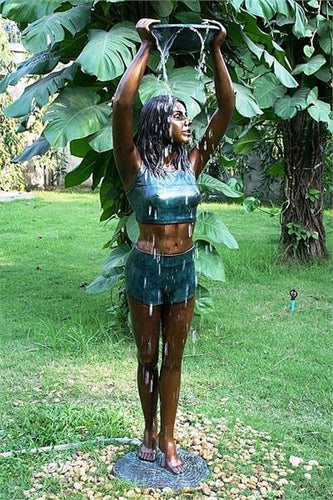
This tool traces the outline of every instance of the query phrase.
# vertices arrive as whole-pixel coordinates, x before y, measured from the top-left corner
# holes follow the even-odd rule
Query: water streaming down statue
[[[216,21],[209,21],[219,29],[210,46],[214,75],[215,89],[218,108],[210,120],[203,136],[195,146],[188,150],[191,134],[191,125],[184,102],[175,97],[159,96],[148,101],[142,108],[137,136],[133,140],[133,127],[132,108],[151,53],[155,46],[155,40],[149,28],[158,21],[150,19],[142,19],[135,25],[142,41],[138,52],[119,83],[113,102],[113,134],[115,159],[126,192],[140,227],[139,238],[128,259],[125,272],[127,296],[138,355],[137,382],[145,423],[143,440],[137,455],[141,460],[152,462],[156,459],[157,447],[164,453],[164,465],[170,471],[178,475],[184,472],[186,465],[177,452],[174,437],[174,428],[180,388],[182,354],[194,310],[195,292],[195,274],[192,236],[200,194],[196,184],[196,179],[214,151],[225,132],[233,111],[234,99],[232,84],[219,47],[227,36],[224,27]],[[160,333],[163,341],[161,368],[158,372],[159,343]],[[157,412],[158,399],[160,399],[160,425],[158,431]]]

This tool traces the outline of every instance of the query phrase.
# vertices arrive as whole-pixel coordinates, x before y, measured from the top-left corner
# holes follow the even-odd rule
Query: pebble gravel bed
[[[62,498],[76,498],[94,500],[104,500],[133,498],[150,500],[157,499],[183,499],[222,498],[238,500],[283,499],[285,486],[293,483],[293,475],[297,468],[302,468],[304,480],[310,480],[313,474],[320,466],[316,460],[304,461],[301,457],[287,456],[283,451],[283,443],[273,443],[268,433],[258,431],[237,420],[231,428],[223,418],[206,418],[202,415],[186,412],[179,415],[177,419],[177,443],[181,447],[197,454],[206,460],[211,472],[207,480],[194,490],[185,489],[180,493],[173,492],[168,487],[162,490],[137,488],[132,485],[127,487],[113,476],[112,470],[116,460],[131,449],[128,445],[109,445],[91,452],[76,451],[70,459],[63,459],[60,454],[51,462],[43,465],[40,471],[33,474],[31,489],[24,491],[24,497],[36,500],[57,500],[60,493],[48,493],[47,482],[59,483],[59,490]]]

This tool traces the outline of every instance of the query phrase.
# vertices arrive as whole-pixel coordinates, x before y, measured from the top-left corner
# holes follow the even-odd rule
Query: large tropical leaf
[[[272,74],[267,74],[257,78],[253,82],[253,86],[254,88],[253,93],[261,109],[270,108],[278,98],[283,96],[286,93],[286,89],[279,82],[276,76]]]
[[[244,39],[246,44],[252,53],[254,53],[260,61],[260,59],[264,51],[264,49],[260,46],[256,44],[244,33],[243,34],[243,39]]]
[[[200,284],[198,284],[196,288],[195,314],[200,316],[201,315],[214,311],[214,302],[211,294],[209,290],[205,287]]]
[[[88,152],[92,150],[92,149],[89,143],[89,137],[84,137],[86,138],[76,139],[71,141],[69,145],[70,151],[70,153],[74,156],[81,158],[85,157],[85,156]]]
[[[91,294],[96,293],[100,293],[111,289],[118,281],[122,277],[123,273],[123,269],[113,268],[112,273],[107,277],[103,276],[99,276],[86,288],[86,292]]]
[[[126,230],[127,234],[132,242],[132,243],[136,243],[139,237],[140,231],[139,225],[136,219],[134,211],[129,217],[126,223]]]
[[[241,4],[245,1],[243,0],[230,0],[230,2],[233,7],[236,11],[237,12],[239,11]]]
[[[326,122],[331,125],[332,121],[330,117],[331,113],[331,109],[330,104],[322,101],[318,99],[314,100],[313,100],[307,110],[310,115],[314,120],[319,122],[320,121]]]
[[[245,0],[245,6],[248,11],[252,14],[256,16],[264,18],[265,20],[269,20],[274,14],[275,13],[273,7],[272,9],[272,4],[271,0]]]
[[[90,146],[97,152],[104,152],[113,149],[113,145],[112,124],[112,119],[110,115],[108,123],[91,137],[89,141]]]
[[[245,21],[245,29],[243,29],[251,39],[254,43],[263,44],[272,52],[274,48],[272,41],[272,37],[267,33],[266,33],[259,28],[258,23],[255,17],[248,12],[243,11],[241,15],[241,19]]]
[[[144,76],[139,90],[140,99],[142,103],[144,103],[153,97],[160,95],[172,95],[184,101],[186,105],[189,116],[193,118],[201,112],[200,104],[204,104],[206,100],[206,96],[204,88],[204,82],[197,79],[197,73],[195,69],[187,66],[170,71],[167,84],[164,80],[160,80],[153,75],[148,75]]]
[[[186,5],[187,7],[193,11],[198,12],[200,12],[201,7],[200,5],[200,1],[198,0],[182,0],[182,3]]]
[[[153,8],[157,14],[160,18],[164,18],[170,15],[173,9],[173,2],[170,0],[156,0],[152,2],[151,3],[153,7]]]
[[[51,146],[43,134],[39,138],[30,145],[25,148],[19,155],[12,160],[13,163],[25,162],[36,156],[45,154],[50,148]]]
[[[73,37],[69,32],[65,31],[65,37],[61,43],[57,46],[55,50],[61,54],[60,62],[67,64],[70,62],[75,61],[81,52],[84,47],[87,43],[88,37],[88,33],[86,30],[82,30]],[[88,80],[86,76],[82,75],[86,82]]]
[[[64,147],[69,141],[87,136],[96,132],[107,123],[110,117],[111,111],[109,106],[105,104],[99,104],[100,97],[94,91],[84,88],[68,88],[64,89],[47,111],[45,118],[50,122],[47,126],[44,132],[46,137],[53,146],[58,147]]]
[[[273,64],[274,66],[274,72],[277,77],[282,84],[288,88],[294,88],[298,86],[298,83],[284,66],[283,66],[274,58]]]
[[[65,0],[2,0],[0,3],[2,16],[6,18],[11,19],[18,23],[30,23],[46,15],[53,13]]]
[[[37,75],[46,74],[53,70],[57,64],[60,58],[60,54],[54,54],[48,51],[44,51],[33,55],[33,56],[18,65],[17,70],[11,74],[5,77],[0,83],[0,93],[5,92],[8,86],[15,86],[22,77],[28,75]]]
[[[332,25],[330,21],[323,21],[319,24],[318,28],[319,42],[320,46],[324,52],[328,55],[332,54],[333,44],[333,40]]]
[[[285,14],[283,15],[288,16],[289,14],[289,10],[288,5],[290,6],[292,0],[270,0],[270,3],[275,12],[278,13]]]
[[[231,249],[238,249],[238,245],[235,239],[228,230],[227,228],[216,213],[205,211],[200,211],[198,215],[194,233],[193,237],[194,241],[201,240],[211,243],[219,252],[221,244],[225,245]]]
[[[110,254],[106,260],[104,265],[102,269],[102,275],[105,277],[109,277],[112,273],[113,268],[124,266],[126,262],[130,252],[131,248],[128,244],[121,244],[115,248],[111,250]]]
[[[203,172],[198,179],[198,186],[202,188],[208,188],[209,190],[221,192],[226,196],[232,198],[238,198],[244,195],[243,194],[233,189],[227,184]]]
[[[250,213],[257,209],[260,205],[260,200],[257,199],[257,198],[250,196],[248,197],[246,197],[243,202],[243,208],[246,213]]]
[[[196,259],[195,262],[195,266],[196,272],[207,278],[217,281],[225,281],[225,275],[223,262],[221,257],[217,251],[209,244],[204,241],[196,241],[195,250]]]
[[[97,76],[100,81],[109,81],[121,75],[126,67],[130,64],[133,58],[135,50],[135,44],[132,42],[140,40],[137,32],[130,28],[128,23],[119,23],[113,27],[110,31],[94,30],[89,30],[89,41],[77,59],[77,61],[81,66],[83,72]]]
[[[295,2],[293,2],[294,7],[295,11],[295,22],[293,28],[293,33],[294,33],[296,37],[305,37],[307,33],[306,32],[306,27],[307,21],[303,8]]]
[[[263,113],[259,107],[254,96],[252,95],[251,90],[243,86],[244,85],[234,84],[234,88],[236,93],[235,105],[236,109],[242,116],[247,117],[252,117]]]
[[[289,119],[295,116],[297,112],[306,108],[308,104],[307,101],[307,97],[309,93],[309,88],[301,88],[295,92],[292,96],[286,95],[276,101],[274,105],[274,109],[276,113],[280,118],[285,119]]]
[[[104,162],[100,161],[96,164],[93,170],[92,181],[92,188],[93,190],[97,188],[104,177],[109,165],[109,155],[107,155]]]
[[[40,108],[48,102],[50,96],[54,94],[68,82],[74,78],[77,68],[75,64],[71,66],[63,69],[57,72],[53,72],[29,86],[25,88],[23,94],[6,108],[4,112],[8,117],[18,117],[23,116],[29,113],[34,109],[36,104]]]
[[[330,82],[331,78],[331,69],[329,65],[329,64],[326,65],[321,67],[314,75],[317,78],[322,81],[326,83]]]
[[[290,88],[298,87],[298,83],[295,79],[290,73],[269,51],[265,50],[264,53],[264,59],[267,64],[274,69],[274,73],[278,79],[285,87]],[[284,55],[283,62],[290,68],[290,64],[287,58]]]
[[[193,130],[194,139],[197,140],[202,137],[207,127],[209,120],[209,114],[208,116],[203,109],[203,111],[193,119],[191,126],[192,132]]]
[[[318,54],[313,57],[306,62],[307,63],[297,65],[293,71],[294,76],[303,72],[307,75],[311,75],[317,71],[326,63],[326,59],[322,54]]]
[[[97,154],[95,151],[89,151],[78,167],[67,173],[65,179],[65,183],[66,187],[70,187],[79,185],[88,179],[92,174],[95,168],[99,166],[104,164],[105,168],[107,163],[107,159],[105,156]]]
[[[327,122],[331,131],[332,124],[332,115],[331,108],[330,104],[322,101],[318,99],[318,87],[314,87],[309,93],[306,100],[307,105],[309,106],[307,110],[314,120],[319,121]]]
[[[114,158],[113,154],[107,153],[108,163],[104,178],[100,187],[100,200],[103,210],[102,214],[100,218],[101,221],[108,219],[119,213],[122,202],[123,203],[125,194],[119,174],[116,167]]]
[[[53,13],[38,19],[27,27],[23,32],[22,41],[25,47],[31,52],[36,52],[42,50],[49,50],[58,42],[62,41],[65,36],[65,28],[73,35],[80,31],[86,26],[90,19],[90,5],[84,4],[65,11]]]
[[[248,132],[241,137],[238,141],[234,143],[234,150],[236,154],[249,154],[252,149],[254,145],[255,144],[259,142],[261,138],[261,135],[258,130],[254,127],[252,127]]]
[[[100,188],[100,199],[102,207],[105,210],[111,207],[114,203],[120,193],[124,193],[119,175],[116,169],[113,157],[111,155],[111,161],[108,167],[107,174],[104,178]]]

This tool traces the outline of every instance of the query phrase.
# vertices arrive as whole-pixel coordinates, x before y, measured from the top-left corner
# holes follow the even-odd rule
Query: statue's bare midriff
[[[137,248],[146,252],[162,254],[177,254],[185,252],[193,246],[192,238],[191,238],[194,228],[194,223],[162,224],[148,224],[140,224],[140,235],[137,244]]]

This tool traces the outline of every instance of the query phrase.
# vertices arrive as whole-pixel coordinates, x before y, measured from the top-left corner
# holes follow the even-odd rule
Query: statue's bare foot
[[[144,434],[144,438],[138,452],[138,456],[141,460],[153,462],[156,458],[156,431],[150,432],[145,430]]]
[[[156,458],[156,449],[155,449],[148,447],[145,446],[144,443],[142,443],[138,452],[138,456],[140,459],[145,461],[154,462]]]
[[[165,455],[165,459],[164,463],[165,467],[173,473],[178,475],[182,473],[186,470],[186,465],[177,453],[176,448],[174,442],[169,442],[161,443],[161,437],[159,441],[159,446],[161,450]]]

